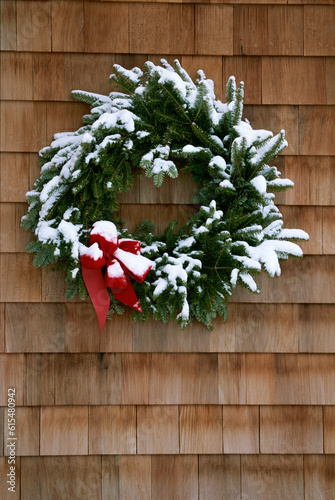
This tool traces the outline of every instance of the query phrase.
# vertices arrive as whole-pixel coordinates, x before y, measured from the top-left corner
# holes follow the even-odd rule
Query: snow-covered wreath
[[[41,267],[50,264],[64,269],[69,287],[65,296],[72,299],[78,292],[83,300],[90,294],[102,328],[107,314],[125,312],[121,302],[134,307],[134,318],[145,320],[151,316],[161,321],[176,320],[182,328],[196,319],[212,329],[212,319],[219,315],[226,318],[226,304],[238,282],[252,292],[259,292],[253,277],[264,268],[270,277],[281,274],[279,259],[302,256],[301,248],[290,240],[305,240],[309,237],[303,230],[283,229],[282,215],[274,202],[274,193],[293,186],[292,180],[280,178],[280,172],[269,164],[287,145],[283,131],[276,135],[266,130],[254,130],[246,119],[242,121],[243,99],[243,82],[236,88],[234,76],[229,79],[226,89],[226,104],[215,99],[213,83],[199,70],[195,83],[176,60],[172,67],[164,59],[159,66],[147,61],[143,71],[136,67],[129,71],[115,64],[110,80],[115,90],[107,96],[83,91],[73,91],[73,97],[92,105],[91,113],[83,117],[84,125],[77,131],[56,134],[52,145],[40,151],[41,173],[35,184],[35,189],[27,193],[29,209],[22,221],[23,227],[34,232],[36,239],[28,245],[28,251],[36,253],[34,264]],[[141,174],[152,178],[155,186],[161,186],[165,175],[176,178],[179,171],[188,172],[198,188],[194,201],[198,206],[197,212],[179,229],[173,220],[162,234],[156,234],[150,220],[143,220],[131,235],[118,218],[118,193],[132,189],[134,177]]]

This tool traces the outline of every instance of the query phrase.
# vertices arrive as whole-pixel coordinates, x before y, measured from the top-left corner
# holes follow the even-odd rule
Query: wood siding
[[[168,500],[314,500],[335,498],[335,121],[335,2],[331,0],[176,0],[172,1],[48,0],[1,0],[1,58],[0,313],[0,488],[3,498],[21,499]],[[100,336],[91,304],[64,300],[64,276],[33,268],[25,247],[32,237],[20,228],[20,219],[26,209],[25,194],[38,176],[37,151],[50,143],[56,132],[77,129],[89,106],[71,100],[71,89],[109,93],[108,79],[114,62],[129,68],[142,65],[148,59],[158,63],[161,56],[171,61],[177,57],[193,77],[200,67],[214,80],[217,98],[224,99],[226,80],[233,74],[245,83],[245,114],[254,128],[285,129],[289,146],[275,163],[284,175],[295,181],[295,188],[277,197],[287,227],[299,227],[310,233],[310,241],[302,245],[305,258],[282,263],[282,277],[270,280],[264,274],[257,279],[262,293],[256,297],[239,289],[229,305],[227,324],[217,319],[213,333],[196,323],[182,332],[176,325],[150,321],[144,325],[131,322],[130,313],[109,321]],[[192,211],[193,183],[185,175],[157,190],[149,180],[137,181],[133,192],[122,195],[121,214],[130,227],[144,217],[152,217],[161,230],[170,219],[186,220]],[[17,427],[16,494],[7,491],[8,456],[7,388],[16,387],[16,423]]]

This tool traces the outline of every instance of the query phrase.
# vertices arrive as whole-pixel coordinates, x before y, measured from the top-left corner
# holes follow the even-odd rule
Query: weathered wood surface
[[[27,500],[90,498],[100,500],[142,499],[163,500],[329,499],[335,497],[335,245],[334,241],[335,173],[334,119],[335,113],[335,6],[333,0],[148,0],[1,0],[0,5],[1,24],[0,259],[0,497]],[[143,65],[148,58],[157,64],[162,56],[171,63],[177,57],[193,78],[201,67],[214,82],[217,98],[224,99],[226,82],[231,74],[245,82],[245,114],[254,128],[285,129],[289,146],[274,163],[296,187],[276,196],[287,227],[299,227],[310,233],[310,241],[302,245],[305,258],[282,263],[282,277],[271,280],[264,275],[258,278],[261,295],[251,295],[239,289],[229,305],[227,322],[217,319],[212,333],[197,323],[181,332],[175,324],[132,323],[130,312],[109,322],[100,336],[91,304],[64,300],[64,276],[35,269],[24,247],[32,237],[20,228],[20,218],[26,209],[25,196],[39,174],[38,150],[51,142],[54,133],[77,129],[89,107],[72,99],[70,90],[81,89],[106,94],[111,90],[108,81],[114,62],[129,68]],[[120,196],[120,212],[130,228],[136,218],[153,217],[160,231],[173,217],[183,223],[193,211],[194,184],[184,175],[178,181],[166,182],[160,190],[153,187],[151,180],[137,180],[133,190]],[[16,387],[17,459],[17,493],[7,491],[7,390]]]

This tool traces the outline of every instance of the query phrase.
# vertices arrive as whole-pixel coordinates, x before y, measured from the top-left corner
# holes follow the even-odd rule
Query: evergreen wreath
[[[263,268],[270,277],[281,275],[279,260],[302,256],[301,248],[290,240],[308,240],[308,235],[303,230],[283,229],[282,215],[274,203],[274,193],[294,186],[291,180],[280,178],[280,171],[268,164],[287,146],[284,130],[275,136],[268,130],[254,130],[246,119],[242,120],[243,100],[243,82],[236,88],[234,76],[229,79],[226,88],[226,104],[215,99],[213,84],[200,69],[194,82],[176,59],[173,67],[163,59],[160,66],[147,61],[142,72],[138,67],[128,70],[115,64],[110,80],[116,90],[107,96],[83,91],[73,91],[73,97],[91,105],[91,113],[83,117],[84,126],[75,132],[57,133],[51,145],[40,150],[41,173],[35,184],[35,189],[27,193],[29,208],[22,220],[23,227],[34,232],[36,239],[28,245],[27,252],[35,252],[34,265],[39,267],[50,264],[65,271],[68,287],[65,297],[72,298],[79,292],[81,298],[86,299],[88,294],[82,274],[80,256],[87,248],[92,224],[99,221],[110,221],[117,225],[119,238],[133,238],[141,242],[141,254],[152,261],[152,269],[142,283],[132,282],[143,312],[134,311],[133,317],[144,321],[151,316],[161,321],[176,320],[183,328],[196,319],[212,330],[212,319],[218,315],[227,318],[226,303],[238,283],[252,292],[260,292],[253,278]],[[155,186],[161,186],[165,175],[176,178],[179,171],[188,172],[198,188],[194,201],[199,207],[183,227],[178,228],[173,220],[162,234],[156,235],[151,221],[143,220],[131,236],[117,216],[119,193],[132,189],[134,177],[141,174],[152,178]],[[122,315],[124,308],[109,290],[110,300],[109,316],[116,312]]]

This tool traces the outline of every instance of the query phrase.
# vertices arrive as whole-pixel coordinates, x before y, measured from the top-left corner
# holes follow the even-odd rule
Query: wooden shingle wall
[[[335,9],[334,0],[254,0],[146,2],[70,0],[1,0],[1,155],[0,428],[0,488],[4,498],[31,500],[67,499],[238,500],[335,499],[335,246],[334,231],[335,209]],[[289,146],[275,163],[296,185],[295,189],[277,197],[288,227],[299,227],[309,232],[311,241],[303,244],[304,259],[282,263],[282,277],[271,280],[262,275],[258,281],[262,291],[257,297],[239,290],[230,304],[228,323],[217,322],[212,334],[196,324],[182,332],[176,326],[152,321],[145,325],[130,322],[130,315],[113,319],[99,336],[95,314],[90,305],[64,299],[64,277],[33,268],[31,255],[24,253],[30,236],[18,227],[26,208],[25,194],[38,176],[37,151],[51,142],[54,132],[77,129],[88,107],[71,99],[72,88],[108,93],[108,77],[115,62],[129,68],[151,59],[157,63],[162,56],[171,61],[177,57],[192,76],[201,67],[215,82],[216,96],[223,99],[226,80],[233,74],[245,83],[245,113],[254,128],[286,129]],[[184,177],[157,190],[147,181],[137,182],[134,192],[124,195],[121,213],[130,227],[153,212],[159,228],[172,219],[186,220],[191,212],[192,185]],[[16,494],[7,491],[7,389],[16,387],[17,460]]]

